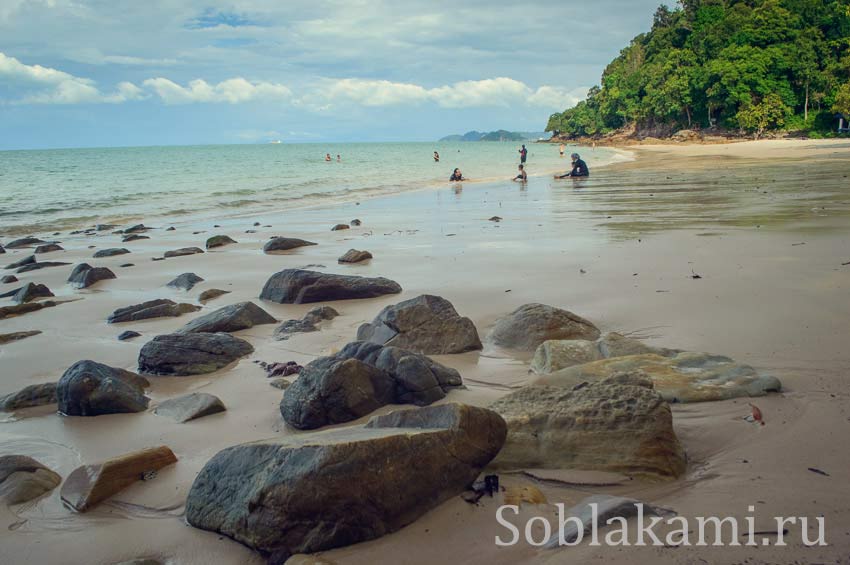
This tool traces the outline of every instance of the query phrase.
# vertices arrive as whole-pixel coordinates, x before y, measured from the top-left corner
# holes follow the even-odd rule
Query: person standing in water
[[[458,181],[469,180],[465,178],[464,178],[460,169],[459,168],[455,168],[450,178],[450,181]]]
[[[434,151],[433,156],[435,162],[439,162],[440,160],[440,156],[438,152],[436,151]]]
[[[341,162],[341,155],[339,154],[337,154],[336,158],[337,162]]]
[[[521,164],[525,164],[527,159],[527,156],[528,152],[524,143],[519,151],[521,160]]]
[[[559,149],[560,157],[564,157],[565,151],[565,146],[562,142],[559,146]]]
[[[524,165],[520,164],[518,167],[519,174],[511,180],[515,181],[526,182],[527,180],[527,174],[524,168]]]
[[[571,155],[572,163],[572,170],[562,175],[555,175],[554,178],[561,179],[571,177],[589,177],[589,170],[586,163],[580,157],[576,152]]]
[[[327,153],[325,157],[325,161],[328,162],[332,161],[332,159],[330,153]]]

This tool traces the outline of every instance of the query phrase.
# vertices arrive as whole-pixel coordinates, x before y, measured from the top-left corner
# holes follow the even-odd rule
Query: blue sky
[[[425,141],[474,129],[542,130],[549,114],[575,104],[598,79],[605,66],[633,36],[648,29],[659,0],[461,1],[397,2],[350,0],[314,0],[308,3],[273,0],[0,0],[0,149],[171,144],[342,141]]]

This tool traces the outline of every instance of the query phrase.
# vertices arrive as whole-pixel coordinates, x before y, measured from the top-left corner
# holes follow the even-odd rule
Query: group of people
[[[571,156],[572,165],[570,170],[561,175],[555,175],[554,179],[562,179],[572,177],[589,177],[589,170],[587,165],[578,153],[572,153]],[[527,181],[527,173],[525,167],[528,155],[528,150],[524,144],[518,151],[520,155],[520,163],[518,166],[518,173],[512,180],[514,181],[523,182]],[[467,180],[463,175],[459,168],[455,168],[450,178],[450,182],[455,182]],[[439,162],[440,157],[438,152],[434,150],[434,158],[435,162]],[[564,154],[564,146],[565,145],[561,144],[559,150],[562,157]]]
[[[327,162],[331,162],[333,160],[330,153],[327,153],[324,160]],[[339,154],[337,154],[336,159],[337,162],[341,162],[341,155]]]

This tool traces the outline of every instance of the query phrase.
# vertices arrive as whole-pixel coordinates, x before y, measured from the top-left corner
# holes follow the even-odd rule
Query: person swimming
[[[465,178],[464,178],[459,168],[455,168],[450,178],[450,181],[458,181],[469,180]]]
[[[555,175],[554,178],[561,179],[571,177],[589,177],[589,170],[585,161],[584,162],[576,152],[571,155],[572,163],[572,169],[568,172],[562,175]]]
[[[527,174],[524,168],[524,165],[520,164],[518,167],[519,174],[511,180],[516,181],[524,182],[527,181]]]
[[[434,151],[433,156],[435,162],[439,162],[440,160],[440,156],[438,152],[436,151]]]
[[[331,154],[329,153],[327,153],[325,157],[325,161],[328,162],[332,161]]]

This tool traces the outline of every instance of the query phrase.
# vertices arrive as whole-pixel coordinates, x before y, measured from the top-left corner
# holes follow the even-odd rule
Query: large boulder
[[[186,334],[171,334],[158,336],[143,346],[139,354],[138,367],[140,372],[155,375],[165,375],[184,376],[211,373],[253,352],[253,348],[248,342],[225,333],[188,333]]]
[[[670,357],[654,354],[649,354],[614,357],[568,368],[540,377],[537,382],[564,387],[571,387],[585,381],[594,382],[621,372],[643,371],[653,380],[656,389],[664,399],[670,402],[693,402],[721,400],[739,397],[757,397],[781,390],[781,383],[777,378],[759,373],[751,366],[739,363],[728,357],[703,353],[683,352]]]
[[[526,351],[533,351],[542,343],[549,340],[595,340],[600,337],[600,332],[592,323],[569,311],[542,304],[533,303],[521,306],[508,315],[498,320],[490,335],[492,342],[499,346]]]
[[[357,333],[357,340],[398,347],[420,353],[432,355],[460,353],[481,349],[482,345],[473,322],[468,318],[459,316],[452,304],[444,298],[430,295],[421,296],[385,307],[371,323],[361,325]]]
[[[108,323],[119,323],[143,320],[162,317],[178,317],[184,314],[199,311],[201,307],[187,303],[177,303],[168,299],[158,299],[117,309],[108,318]]]
[[[104,267],[93,267],[85,263],[75,266],[71,274],[68,279],[68,283],[75,287],[80,289],[89,287],[100,281],[117,278],[115,274],[109,269]]]
[[[462,386],[462,380],[459,373],[422,355],[394,347],[388,347],[366,342],[351,342],[335,355],[316,359],[303,368],[295,382],[289,387],[280,404],[281,414],[287,423],[298,429],[314,429],[327,425],[347,422],[362,417],[387,404],[413,404],[424,406],[444,398],[449,390]]]
[[[31,457],[20,455],[1,455],[0,460],[0,501],[8,505],[19,504],[32,500],[52,490],[61,483],[62,477]]]
[[[57,387],[58,408],[61,413],[71,416],[95,416],[105,414],[139,412],[147,409],[149,400],[144,394],[144,390],[149,384],[147,380],[132,372],[88,360],[83,360],[76,363],[67,369],[59,381]]]
[[[331,274],[299,269],[286,269],[271,276],[266,283],[259,298],[278,303],[300,304],[336,300],[371,298],[391,294],[401,293],[402,289],[398,283],[382,277],[374,278]]]
[[[204,279],[194,273],[183,273],[166,284],[169,287],[187,291],[192,289],[197,284],[204,281]]]
[[[296,238],[276,237],[268,241],[263,248],[264,253],[269,254],[279,253],[305,246],[310,246],[317,245],[317,243]]]
[[[529,385],[495,402],[490,408],[500,414],[508,423],[508,436],[505,445],[493,465],[502,469],[521,469],[525,468],[594,470],[675,477],[683,473],[686,465],[685,453],[673,430],[672,415],[669,405],[653,388],[653,382],[642,372],[617,374],[601,381],[571,389],[557,386]]]
[[[270,563],[282,564],[291,554],[316,552],[374,539],[404,527],[447,500],[463,492],[500,449],[505,437],[505,424],[497,414],[485,409],[455,404],[412,410],[405,410],[372,419],[367,426],[236,445],[220,452],[205,465],[192,485],[186,503],[186,518],[191,526],[223,534],[268,556]]]
[[[276,319],[267,312],[252,302],[241,302],[221,308],[193,320],[181,329],[177,333],[206,333],[233,332],[253,327],[257,325],[277,323]]]
[[[11,297],[14,302],[18,304],[26,303],[41,298],[53,297],[54,295],[46,285],[29,282],[23,286],[13,290],[0,294],[0,298],[6,298]]]

